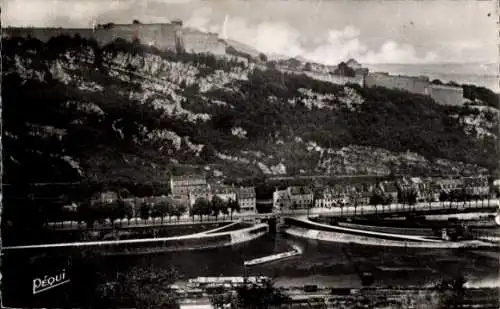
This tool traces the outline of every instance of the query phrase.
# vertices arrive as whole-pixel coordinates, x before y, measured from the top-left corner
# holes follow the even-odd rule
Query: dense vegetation
[[[169,175],[178,173],[170,158],[186,164],[200,165],[216,161],[216,152],[234,154],[250,149],[267,153],[274,151],[271,146],[278,138],[291,145],[297,135],[306,141],[314,141],[323,147],[336,148],[353,144],[378,147],[397,152],[413,151],[431,159],[441,158],[478,164],[493,169],[497,168],[498,148],[494,138],[476,139],[465,134],[457,121],[448,116],[453,113],[464,113],[461,108],[438,106],[429,97],[383,88],[362,88],[351,84],[366,100],[355,112],[336,100],[329,103],[341,107],[330,110],[314,107],[310,109],[302,104],[290,105],[287,100],[303,96],[298,90],[302,88],[309,89],[316,93],[342,95],[344,87],[313,79],[303,75],[288,74],[272,69],[250,71],[247,81],[234,82],[223,89],[214,90],[201,96],[196,85],[182,85],[183,107],[196,112],[211,114],[211,119],[194,123],[182,117],[170,117],[148,104],[131,99],[124,90],[141,92],[142,82],[140,78],[123,81],[109,76],[107,63],[120,52],[140,55],[155,54],[167,60],[191,64],[201,69],[199,74],[206,75],[218,70],[228,71],[235,66],[245,67],[242,63],[215,58],[214,56],[160,51],[136,41],[132,43],[119,39],[109,45],[100,47],[95,41],[61,36],[43,43],[35,39],[10,38],[2,40],[3,47],[4,153],[4,183],[59,182],[106,182],[128,187],[129,191],[141,191],[146,195],[158,184],[168,182]],[[138,142],[142,125],[148,130],[163,129],[174,131],[180,136],[188,136],[193,143],[206,145],[199,158],[184,150],[173,152],[170,148]],[[73,74],[105,86],[105,91],[96,93],[80,90],[77,79],[66,84],[52,76],[47,63],[64,57],[69,50],[77,59],[90,58],[90,62],[81,62]],[[305,165],[315,166],[318,158],[311,155],[305,157],[293,151],[285,154],[290,164],[289,172],[293,174]],[[30,69],[44,73],[42,81],[27,79],[16,70],[15,56],[31,60]],[[85,115],[67,101],[93,103],[103,110],[103,115]],[[65,130],[61,135],[42,138],[34,132],[33,126],[48,126]],[[243,127],[247,133],[245,140],[234,136],[230,130],[236,126]],[[490,97],[483,89],[470,87],[470,96]],[[224,106],[209,103],[215,100],[231,103]],[[247,166],[241,165],[237,168],[252,176]],[[76,169],[68,158],[80,163],[80,170]],[[131,73],[138,68],[129,67]]]

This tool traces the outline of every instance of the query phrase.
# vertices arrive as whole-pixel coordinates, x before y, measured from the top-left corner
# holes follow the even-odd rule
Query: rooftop
[[[235,193],[235,189],[233,187],[224,185],[212,185],[211,188],[213,193],[218,194],[226,194]]]
[[[249,198],[255,198],[256,194],[255,189],[254,187],[241,187],[236,189],[236,193],[238,197],[238,198],[242,199]]]
[[[310,188],[302,186],[291,186],[293,187],[289,187],[289,191],[291,195],[297,195],[312,194],[312,190]]]
[[[185,175],[181,176],[172,176],[171,179],[173,182],[182,181],[201,181],[206,182],[206,178],[204,176],[196,175]]]
[[[440,179],[436,181],[436,184],[441,185],[458,185],[463,184],[463,180],[461,179]]]

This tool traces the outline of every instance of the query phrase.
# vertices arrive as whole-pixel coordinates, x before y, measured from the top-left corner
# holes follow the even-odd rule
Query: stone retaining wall
[[[346,243],[350,243],[367,246],[409,247],[420,248],[445,248],[449,249],[458,248],[496,248],[497,244],[479,241],[466,241],[456,242],[427,239],[422,237],[407,235],[402,235],[386,233],[377,233],[370,231],[366,231],[339,227],[316,223],[305,219],[285,219],[288,226],[285,230],[285,233],[292,236],[329,242]]]
[[[250,241],[266,234],[269,230],[268,224],[262,223],[251,227],[233,231],[209,234],[205,233],[201,233],[172,237],[122,240],[102,241],[77,242],[39,245],[18,246],[4,247],[2,251],[31,250],[41,250],[45,251],[56,250],[66,248],[80,248],[91,247],[106,255],[139,254],[157,252],[163,252],[208,249],[222,247],[245,242]]]

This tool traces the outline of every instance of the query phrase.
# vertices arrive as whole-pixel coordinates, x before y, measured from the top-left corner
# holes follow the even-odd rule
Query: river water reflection
[[[498,254],[486,255],[475,252],[462,250],[409,248],[365,247],[331,243],[303,239],[280,234],[276,235],[270,234],[250,242],[231,247],[210,250],[175,252],[143,256],[110,257],[112,263],[121,269],[131,266],[150,265],[157,267],[175,267],[182,277],[180,281],[199,276],[226,276],[261,275],[275,277],[277,285],[284,286],[310,284],[344,287],[360,287],[361,283],[358,274],[367,271],[372,272],[375,278],[374,286],[428,286],[441,279],[455,276],[461,274],[470,282],[498,282],[499,272]],[[279,261],[248,267],[243,266],[243,261],[289,250],[292,243],[303,249],[302,255]]]
[[[69,249],[59,248],[30,250],[6,251],[2,257],[2,295],[5,306],[22,308],[43,305],[47,307],[60,307],[64,304],[84,303],[95,288],[96,272],[107,273],[112,279],[116,274],[134,266],[152,266],[156,268],[175,268],[180,276],[180,284],[190,278],[201,276],[228,276],[263,275],[273,277],[278,286],[302,286],[306,284],[316,284],[321,286],[354,288],[361,287],[360,273],[369,271],[374,275],[374,287],[431,286],[438,281],[459,275],[465,276],[468,287],[490,287],[499,286],[499,253],[476,253],[471,251],[435,249],[352,246],[345,244],[328,243],[292,237],[280,234],[269,234],[250,242],[230,247],[207,250],[172,252],[160,254],[125,256],[94,256],[78,258],[71,262],[73,256],[77,256],[82,249],[78,248]],[[65,271],[71,282],[45,292],[33,295],[32,284],[34,279],[52,276]],[[290,250],[292,244],[301,247],[303,254],[288,259],[250,267],[244,267],[244,261]],[[91,266],[85,266],[87,260]]]

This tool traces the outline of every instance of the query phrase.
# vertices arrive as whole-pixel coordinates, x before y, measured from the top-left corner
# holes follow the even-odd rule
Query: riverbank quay
[[[253,240],[268,233],[270,227],[264,223],[236,230],[211,232],[209,231],[188,235],[170,237],[148,238],[101,241],[91,241],[29,245],[11,246],[3,246],[2,252],[10,251],[31,250],[55,250],[63,248],[92,248],[105,255],[122,255],[151,253],[168,252],[173,252],[181,250],[200,250],[230,246]]]
[[[231,216],[221,216],[217,218],[208,216],[201,218],[197,216],[192,217],[185,214],[179,217],[166,217],[162,218],[158,217],[143,219],[138,217],[117,219],[112,222],[110,220],[100,223],[95,222],[92,226],[87,226],[86,222],[69,221],[55,222],[48,222],[46,226],[56,229],[98,229],[118,227],[148,227],[203,223],[209,223],[232,222],[238,220],[253,221],[280,216],[281,217],[290,217],[306,215],[326,215],[338,217],[352,216],[387,215],[395,216],[416,215],[432,215],[436,216],[449,214],[484,213],[494,214],[500,207],[499,199],[470,201],[418,203],[414,205],[401,204],[397,203],[386,205],[346,205],[342,207],[295,209],[285,209],[269,213],[235,213]]]
[[[367,246],[401,247],[406,248],[462,249],[480,249],[493,250],[498,248],[498,244],[494,241],[480,240],[477,239],[453,241],[448,238],[447,231],[444,231],[441,238],[426,235],[419,233],[415,233],[413,229],[397,229],[386,227],[381,227],[376,230],[366,228],[361,225],[357,226],[344,226],[319,223],[304,216],[300,218],[289,218],[285,219],[284,233],[291,236],[334,243],[343,243]]]
[[[346,205],[342,207],[318,208],[287,210],[283,210],[279,213],[284,216],[301,215],[316,215],[347,216],[380,215],[404,216],[407,215],[434,215],[454,213],[463,213],[486,212],[491,213],[499,210],[500,206],[499,198],[486,200],[453,202],[445,202],[417,203],[412,205],[396,203],[387,205],[361,205],[357,206],[351,205]]]

